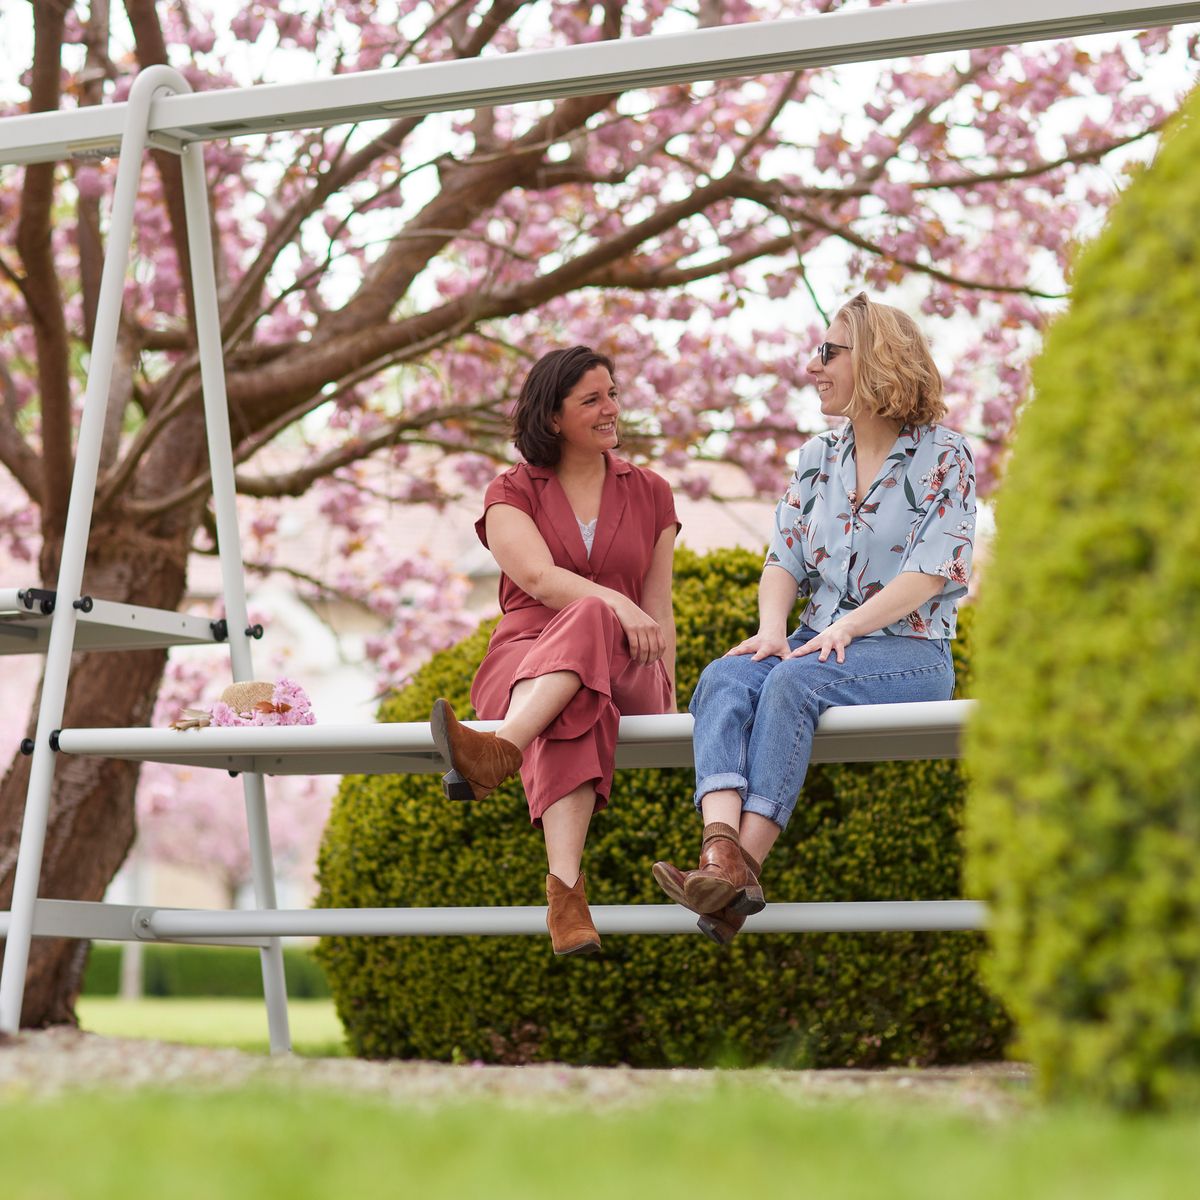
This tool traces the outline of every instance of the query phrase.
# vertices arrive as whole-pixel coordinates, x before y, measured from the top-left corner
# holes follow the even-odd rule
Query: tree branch
[[[160,177],[169,218],[171,240],[176,255],[190,330],[195,328],[195,317],[189,245],[186,230],[186,213],[183,192],[181,164],[176,156],[165,150],[151,148],[151,156]],[[134,36],[137,59],[140,68],[168,62],[166,46],[154,0],[123,0]]]
[[[958,276],[932,265],[893,254],[877,243],[853,231],[848,224],[839,224],[807,209],[792,213],[769,193],[773,185],[760,187],[751,185],[747,191],[757,193],[761,203],[790,220],[812,226],[886,261],[957,287],[972,290],[1008,294],[1026,295],[1032,298],[1054,300],[1065,299],[1065,293],[1045,292],[1026,285],[1009,284],[983,280],[973,280]]]
[[[414,236],[381,256],[352,299],[322,325],[315,340],[338,336],[352,328],[385,322],[398,299],[406,294],[417,274],[451,239],[428,230],[467,229],[505,193],[536,180],[543,145],[584,126],[590,117],[611,105],[615,95],[569,97],[557,103],[547,116],[536,122],[525,134],[512,140],[501,154],[490,154],[480,163],[471,158],[458,163],[448,155],[441,160],[441,189],[408,226]],[[617,38],[620,33],[619,11],[606,4],[603,31],[605,38]]]
[[[368,457],[377,451],[400,443],[404,434],[451,421],[460,421],[488,414],[491,406],[485,402],[478,405],[432,410],[406,419],[398,419],[368,438],[351,438],[310,464],[287,473],[273,476],[236,475],[236,489],[241,494],[264,498],[302,495],[316,480],[332,475],[341,468]],[[174,493],[144,501],[133,500],[126,507],[126,511],[140,518],[155,516],[200,497],[211,487],[211,474],[205,472]],[[318,397],[313,407],[325,402],[325,397]],[[288,425],[299,418],[289,413]]]
[[[16,244],[22,262],[26,303],[34,330],[42,424],[42,483],[41,487],[43,543],[57,544],[65,525],[70,480],[72,476],[70,363],[69,344],[52,242],[55,163],[37,163],[26,166]],[[30,112],[57,111],[61,95],[61,51],[68,1],[34,4],[34,53],[30,89]]]
[[[0,422],[0,459],[33,502],[40,505],[42,501],[41,459],[19,433],[20,406],[15,381],[4,363],[0,360],[0,409],[4,417]]]
[[[1098,162],[1112,152],[1159,133],[1165,128],[1166,120],[1154,123],[1138,133],[1114,140],[1103,145],[1064,155],[1056,159],[1040,161],[1024,168],[978,174],[967,172],[957,176],[923,182],[911,185],[914,191],[953,189],[963,189],[990,183],[1001,183],[1032,179],[1058,170],[1065,166]]]
[[[635,291],[654,290],[683,286],[696,281],[725,273],[755,259],[783,253],[794,248],[794,238],[790,233],[765,240],[737,253],[731,253],[711,262],[687,268],[673,266],[657,268],[649,266],[640,271],[636,269],[636,261],[626,268],[616,267],[595,274],[588,280],[591,286],[626,288]]]
[[[425,118],[414,116],[396,121],[381,135],[319,176],[313,187],[268,230],[261,253],[236,287],[228,305],[223,323],[223,334],[236,345],[235,330],[246,325],[250,307],[255,304],[262,286],[281,253],[293,240],[305,220],[321,208],[331,195],[362,174],[379,159],[396,151]],[[514,13],[526,4],[529,0],[496,0],[459,51],[462,58],[477,57]],[[451,5],[430,24],[398,57],[399,62],[414,50],[421,40],[452,15],[456,5]],[[346,135],[347,143],[354,131],[353,127]]]
[[[83,304],[84,338],[89,345],[93,341],[103,262],[103,248],[100,230],[100,207],[98,195],[84,195],[77,187],[77,218],[76,233]],[[103,84],[112,65],[107,53],[109,33],[109,0],[92,0],[85,32],[87,55],[79,90],[80,107],[96,106],[103,101]]]

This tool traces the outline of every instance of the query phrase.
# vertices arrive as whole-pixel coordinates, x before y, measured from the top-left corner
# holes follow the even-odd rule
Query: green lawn
[[[858,1200],[1182,1200],[1195,1195],[1200,1171],[1200,1122],[1194,1119],[1127,1120],[1090,1112],[1028,1112],[994,1124],[919,1105],[796,1103],[769,1090],[740,1087],[720,1088],[694,1100],[662,1102],[596,1113],[583,1110],[578,1099],[542,1109],[490,1100],[415,1106],[333,1096],[297,1089],[198,1094],[80,1095],[48,1102],[0,1105],[0,1151],[6,1200],[168,1197],[172,1200],[392,1196],[437,1200],[536,1200],[541,1197],[695,1200],[711,1196]]]
[[[177,1042],[231,1047],[265,1053],[269,1050],[265,1005],[260,1001],[228,998],[155,998],[132,1001],[115,998],[83,996],[76,1006],[81,1029],[109,1036],[138,1037]],[[345,1054],[342,1028],[330,1000],[308,1000],[290,1001],[289,1018],[294,1048],[299,1054],[317,1056]]]
[[[523,1099],[518,1085],[507,1099],[480,1099],[476,1088],[463,1087],[464,1100],[388,1102],[290,1086],[288,1090],[262,1085],[240,1090],[78,1094],[50,1101],[10,1100],[0,1093],[0,1152],[4,1200],[130,1200],[161,1195],[176,1200],[377,1196],[456,1200],[593,1200],[706,1200],[707,1196],[859,1200],[1185,1200],[1200,1193],[1200,1117],[1130,1119],[1102,1112],[1018,1106],[1001,1120],[955,1114],[938,1101],[787,1099],[768,1083],[740,1071],[690,1099],[645,1100],[595,1111],[568,1091],[555,1101]],[[260,1002],[241,1000],[118,1000],[85,997],[79,1007],[82,1026],[95,1032],[266,1050],[265,1016]],[[306,1054],[342,1053],[340,1029],[329,1002],[308,1000],[290,1005],[294,1039]]]

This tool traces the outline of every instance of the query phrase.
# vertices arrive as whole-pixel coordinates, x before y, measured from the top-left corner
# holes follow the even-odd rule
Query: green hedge
[[[519,1062],[562,1060],[583,1064],[669,1065],[772,1062],[801,1066],[959,1061],[998,1056],[1007,1033],[1007,1019],[975,978],[979,938],[971,934],[748,935],[725,950],[698,936],[605,936],[603,955],[555,960],[547,938],[327,939],[318,948],[353,1052],[362,1055]],[[512,783],[482,804],[448,804],[432,776],[346,778],[336,800],[320,854],[321,906],[542,905],[545,865],[542,837],[531,829],[520,786]],[[953,763],[814,768],[796,817],[769,863],[764,881],[769,900],[952,899],[960,895],[958,829],[963,784]],[[619,771],[612,805],[593,822],[584,862],[593,903],[663,903],[649,868],[656,857],[695,862],[701,825],[691,805],[692,771],[643,769]],[[746,552],[722,552],[704,559],[682,549],[676,559],[680,697],[686,702],[704,665],[749,632],[762,558]],[[486,646],[490,624],[457,647],[435,657],[402,694],[384,703],[380,720],[425,720],[435,697],[447,696],[465,713],[470,680]]]
[[[143,995],[158,997],[262,997],[262,979],[259,953],[253,949],[159,944],[144,944],[143,949]],[[328,997],[330,993],[322,968],[308,949],[286,946],[283,952],[288,994],[293,999]],[[119,992],[122,945],[110,943],[93,943],[82,988],[85,995],[110,996]]]
[[[968,744],[973,789],[969,827],[971,888],[993,904],[995,949],[989,976],[1017,1019],[1021,1044],[1049,1095],[1094,1097],[1125,1107],[1152,1107],[1200,1099],[1200,509],[1196,494],[1200,438],[1200,97],[1196,95],[1151,168],[1121,198],[1103,235],[1080,257],[1070,311],[1053,326],[1034,371],[1034,399],[1024,414],[997,510],[997,535],[979,617],[978,686],[980,713]]]

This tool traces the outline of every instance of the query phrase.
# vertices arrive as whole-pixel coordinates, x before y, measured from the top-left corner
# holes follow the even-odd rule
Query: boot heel
[[[728,946],[742,927],[746,917],[730,913],[728,909],[718,913],[702,915],[697,923],[698,929],[710,940],[720,946]]]
[[[446,699],[438,699],[433,706],[430,717],[431,738],[448,771],[443,777],[443,792],[448,799],[460,801],[475,801],[484,799],[498,786],[517,775],[522,762],[522,752],[517,746],[492,733],[482,733],[468,728],[458,721]]]
[[[444,775],[442,779],[443,792],[448,799],[458,801],[475,801],[475,794],[470,782],[466,779],[456,770],[451,770]]]
[[[731,902],[728,907],[734,913],[744,917],[754,915],[762,911],[766,906],[764,894],[760,885],[755,884],[748,887]]]

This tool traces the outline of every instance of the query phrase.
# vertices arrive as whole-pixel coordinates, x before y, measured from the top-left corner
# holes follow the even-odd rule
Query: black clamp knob
[[[222,642],[226,640],[228,636],[228,626],[226,618],[221,618],[210,622],[210,627],[214,640],[218,642]]]
[[[54,729],[49,736],[49,743],[52,750],[56,752],[60,751],[59,736],[63,730],[60,729]]]
[[[20,742],[20,750],[21,754],[27,756],[32,755],[35,748],[35,743],[33,739],[26,737]]]
[[[29,588],[18,592],[18,598],[25,606],[27,610],[32,610],[36,603],[42,615],[49,615],[54,611],[56,596],[55,591],[37,588]]]
[[[256,639],[262,639],[264,632],[264,627],[257,623],[253,625],[247,626],[244,632],[246,636]]]
[[[73,608],[81,611],[87,614],[93,610],[94,604],[92,597],[85,595],[73,602]]]

